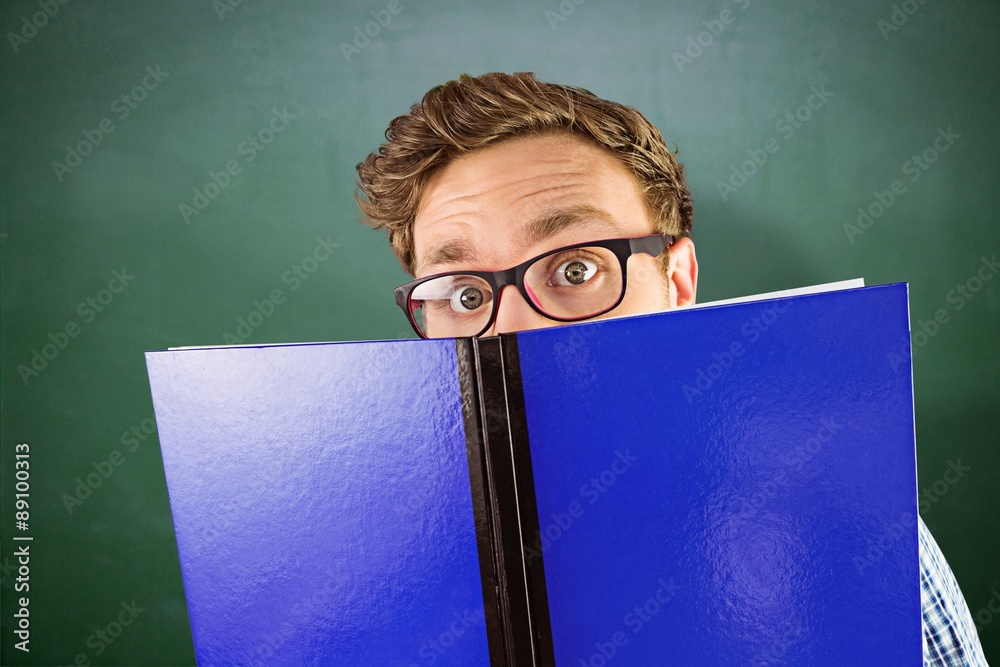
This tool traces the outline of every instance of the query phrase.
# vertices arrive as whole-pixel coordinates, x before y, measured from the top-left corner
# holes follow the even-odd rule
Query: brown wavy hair
[[[634,108],[602,99],[581,88],[542,82],[531,73],[490,73],[475,77],[465,75],[430,90],[409,112],[392,120],[385,134],[386,142],[357,166],[358,178],[356,198],[367,225],[388,230],[388,238],[404,269],[412,275],[415,261],[413,227],[423,187],[431,175],[455,159],[476,150],[512,138],[564,131],[588,138],[613,153],[637,178],[658,232],[687,237],[691,232],[693,209],[682,166],[654,126]],[[661,269],[666,272],[667,252],[661,253]]]

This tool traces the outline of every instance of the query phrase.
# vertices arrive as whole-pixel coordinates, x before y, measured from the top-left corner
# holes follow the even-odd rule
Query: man
[[[563,322],[640,313],[694,304],[699,268],[691,239],[692,207],[682,167],[655,128],[635,109],[601,99],[581,89],[539,82],[532,74],[493,74],[466,76],[428,91],[421,103],[391,122],[385,143],[359,166],[359,205],[372,226],[388,228],[390,242],[405,269],[418,279],[397,289],[397,301],[422,337],[478,336],[552,326]],[[986,665],[979,640],[963,597],[943,556],[921,520],[919,526],[925,665]],[[611,238],[631,241],[602,243]]]

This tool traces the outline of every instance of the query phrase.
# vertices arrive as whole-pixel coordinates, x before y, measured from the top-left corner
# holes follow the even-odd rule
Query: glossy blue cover
[[[454,340],[201,349],[147,353],[147,361],[197,658],[200,665],[488,665],[489,661]]]
[[[543,554],[556,665],[922,665],[916,520],[916,487],[911,368],[897,352],[909,346],[906,285],[893,285],[591,323],[517,334],[540,528],[537,550]]]

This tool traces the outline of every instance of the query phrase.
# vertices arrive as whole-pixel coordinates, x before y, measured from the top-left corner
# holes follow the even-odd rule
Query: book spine
[[[491,467],[487,454],[482,392],[474,338],[456,338],[456,349],[472,498],[488,645],[491,665],[510,665],[506,638],[510,635],[504,610],[508,605],[502,603],[504,592],[500,583],[502,566],[496,546],[497,520],[489,472]]]
[[[508,430],[510,437],[520,534],[520,555],[528,604],[527,613],[535,664],[544,667],[554,667],[555,661],[541,543],[541,533],[532,466],[527,418],[516,334],[505,334],[500,336],[508,420]]]
[[[515,666],[554,664],[541,554],[528,555],[528,550],[538,533],[538,520],[531,471],[527,428],[515,336],[478,339],[458,339],[457,344],[471,479],[491,664]]]

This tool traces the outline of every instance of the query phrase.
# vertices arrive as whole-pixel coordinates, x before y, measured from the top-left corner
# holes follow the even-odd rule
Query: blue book
[[[912,381],[906,285],[896,284],[596,321],[487,338],[195,348],[146,353],[194,643],[199,665],[437,665],[921,665],[922,659]]]

